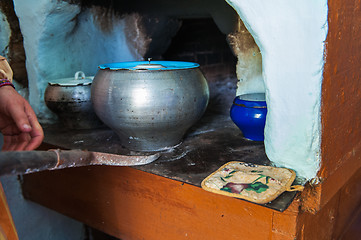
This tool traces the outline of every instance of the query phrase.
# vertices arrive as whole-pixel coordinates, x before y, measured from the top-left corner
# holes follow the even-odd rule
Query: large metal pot
[[[75,73],[74,78],[67,78],[54,80],[49,82],[44,94],[44,100],[48,108],[57,115],[64,126],[70,129],[87,129],[99,127],[103,124],[96,115],[93,109],[91,101],[91,86],[93,77],[85,77],[84,73],[80,71]]]
[[[94,109],[99,118],[107,125],[115,131],[120,138],[122,145],[132,150],[141,151],[157,151],[172,147],[180,143],[185,133],[204,113],[209,99],[209,91],[207,81],[201,72],[197,63],[169,61],[155,61],[151,62],[142,61],[138,62],[125,62],[100,65],[99,70],[95,76],[92,84],[91,97]]]

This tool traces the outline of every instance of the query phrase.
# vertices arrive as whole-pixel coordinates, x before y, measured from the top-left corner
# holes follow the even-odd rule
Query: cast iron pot
[[[67,78],[54,80],[49,82],[44,94],[44,99],[48,108],[58,116],[60,121],[66,128],[73,129],[87,129],[96,128],[102,126],[103,124],[96,115],[91,104],[91,86],[93,77],[85,77],[84,73],[80,71],[75,73],[74,78]]]
[[[100,119],[117,133],[123,146],[129,149],[137,151],[157,151],[170,148],[180,143],[187,130],[203,115],[209,100],[209,90],[207,82],[200,70],[198,63],[170,61],[139,61],[135,62],[123,62],[100,65],[97,73],[94,78],[91,91],[91,97],[94,110]]]

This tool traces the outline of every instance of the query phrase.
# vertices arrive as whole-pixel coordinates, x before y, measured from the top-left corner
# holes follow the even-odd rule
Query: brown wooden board
[[[90,226],[122,239],[222,239],[226,236],[231,239],[239,239],[243,236],[247,239],[270,239],[274,235],[289,236],[284,239],[291,239],[295,236],[296,222],[291,220],[297,215],[297,202],[283,215],[282,222],[275,225],[284,225],[281,233],[273,228],[273,216],[279,211],[238,199],[210,193],[198,187],[128,167],[120,167],[94,166],[52,171],[41,172],[24,176],[23,181],[24,194],[26,198],[48,207],[85,223]]]

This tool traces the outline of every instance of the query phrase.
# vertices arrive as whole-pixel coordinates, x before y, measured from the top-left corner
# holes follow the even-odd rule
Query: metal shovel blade
[[[19,174],[23,174],[47,170],[63,169],[64,168],[97,165],[120,166],[132,166],[149,164],[159,158],[160,154],[144,155],[140,156],[134,155],[122,155],[81,150],[67,150],[53,149],[55,150],[43,151],[24,151],[0,152],[0,175]]]

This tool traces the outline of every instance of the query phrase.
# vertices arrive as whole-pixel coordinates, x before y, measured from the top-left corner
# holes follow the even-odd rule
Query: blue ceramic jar
[[[264,130],[267,112],[267,107],[264,93],[252,93],[238,96],[234,99],[233,104],[230,110],[230,116],[232,120],[236,125],[242,132],[244,137],[251,140],[258,141],[264,141]]]

